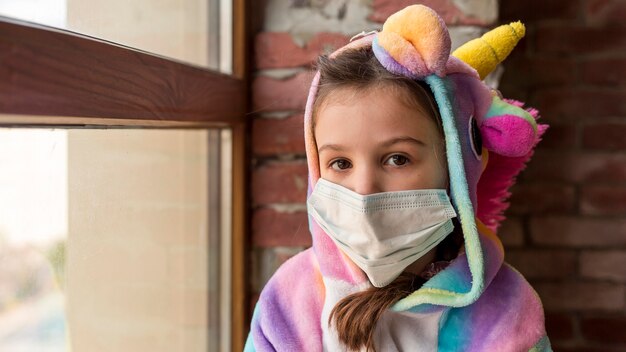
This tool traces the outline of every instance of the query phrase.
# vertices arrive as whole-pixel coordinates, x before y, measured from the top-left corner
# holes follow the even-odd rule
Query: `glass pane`
[[[69,30],[158,54],[227,73],[231,72],[231,15],[229,2],[221,0],[106,0],[0,0],[0,15],[16,18]]]
[[[67,140],[65,132],[57,131],[32,130],[27,133],[18,133],[5,129],[0,129],[0,216],[0,351],[66,351],[65,334],[67,327],[65,316],[65,255],[68,227],[67,156]]]
[[[0,351],[218,351],[222,342],[220,327],[226,312],[220,311],[222,272],[224,237],[220,236],[222,212],[211,204],[220,204],[221,195],[211,191],[220,176],[220,147],[218,130],[82,129],[69,130],[18,129],[2,128],[0,132],[0,227]]]

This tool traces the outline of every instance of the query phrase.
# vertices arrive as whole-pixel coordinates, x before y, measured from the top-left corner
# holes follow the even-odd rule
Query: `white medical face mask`
[[[454,226],[451,220],[456,214],[445,189],[428,189],[378,193],[367,195],[361,195],[341,186],[320,178],[307,201],[308,212],[349,258],[366,273],[371,283],[377,287],[384,287],[397,278],[404,269],[437,245],[453,230]]]

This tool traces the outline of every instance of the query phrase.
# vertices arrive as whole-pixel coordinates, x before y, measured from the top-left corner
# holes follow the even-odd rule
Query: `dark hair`
[[[326,103],[332,91],[339,88],[355,88],[359,91],[383,87],[397,89],[400,101],[415,109],[421,109],[427,115],[434,119],[443,141],[444,137],[441,121],[435,100],[429,88],[425,83],[389,72],[379,63],[370,48],[361,48],[346,51],[333,58],[322,56],[318,61],[317,68],[320,72],[320,80],[317,95],[313,107],[313,123],[315,123],[316,112]],[[334,324],[341,342],[351,350],[358,350],[365,347],[367,351],[375,351],[373,339],[376,323],[385,311],[396,302],[421,287],[425,281],[421,276],[403,272],[396,280],[382,288],[372,287],[366,290],[349,295],[338,302],[331,312],[328,324]],[[456,257],[463,243],[463,236],[457,220],[453,218],[454,230],[436,247],[436,260],[452,260]]]
[[[381,288],[371,287],[363,291],[346,296],[337,303],[329,315],[329,325],[334,323],[340,341],[350,350],[359,351],[363,346],[368,351],[375,351],[374,342],[374,335],[376,324],[384,312],[395,303],[421,287],[427,281],[420,276],[410,273],[404,272],[388,285]],[[453,218],[454,229],[436,248],[436,254],[435,261],[450,261],[456,258],[463,244],[463,234],[458,220]]]

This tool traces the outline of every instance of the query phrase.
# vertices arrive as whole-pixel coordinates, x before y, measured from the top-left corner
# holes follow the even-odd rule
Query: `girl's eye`
[[[409,161],[408,158],[402,155],[397,154],[390,157],[389,157],[385,163],[386,164],[394,166],[402,166],[406,164]]]
[[[331,163],[331,167],[333,170],[340,171],[350,168],[352,166],[350,162],[344,159],[340,159],[336,160]]]

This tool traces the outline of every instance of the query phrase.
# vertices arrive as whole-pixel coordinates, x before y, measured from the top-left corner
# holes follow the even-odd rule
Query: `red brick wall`
[[[551,125],[528,168],[522,174],[513,192],[509,226],[519,235],[517,241],[508,243],[507,259],[525,275],[540,294],[547,314],[547,328],[556,351],[626,351],[626,25],[626,0],[541,0],[521,1],[503,0],[500,4],[500,21],[522,20],[527,26],[527,37],[507,61],[501,81],[501,90],[505,95],[525,100],[540,110],[544,120]]]
[[[528,24],[528,34],[506,64],[501,89],[509,97],[525,100],[541,109],[544,119],[552,125],[534,158],[514,189],[509,217],[499,233],[507,250],[507,259],[525,275],[541,295],[546,308],[549,333],[559,351],[593,351],[626,349],[625,287],[626,277],[626,167],[625,78],[626,64],[624,14],[626,1],[557,0],[501,1],[501,22],[520,19]],[[267,279],[283,261],[311,244],[304,204],[307,180],[303,140],[302,114],[311,77],[310,64],[320,54],[344,44],[352,34],[322,30],[308,35],[302,46],[295,43],[305,36],[285,31],[259,31],[255,41],[256,76],[253,82],[252,165],[252,273],[251,277],[252,305]],[[478,0],[422,1],[439,11],[453,29],[456,25],[493,26],[494,19],[462,11],[455,3],[480,4]],[[391,1],[373,0],[369,21],[380,23],[390,14],[414,1],[395,0]],[[291,0],[293,6],[305,6],[314,2]],[[613,65],[615,70],[608,73],[602,69]]]

